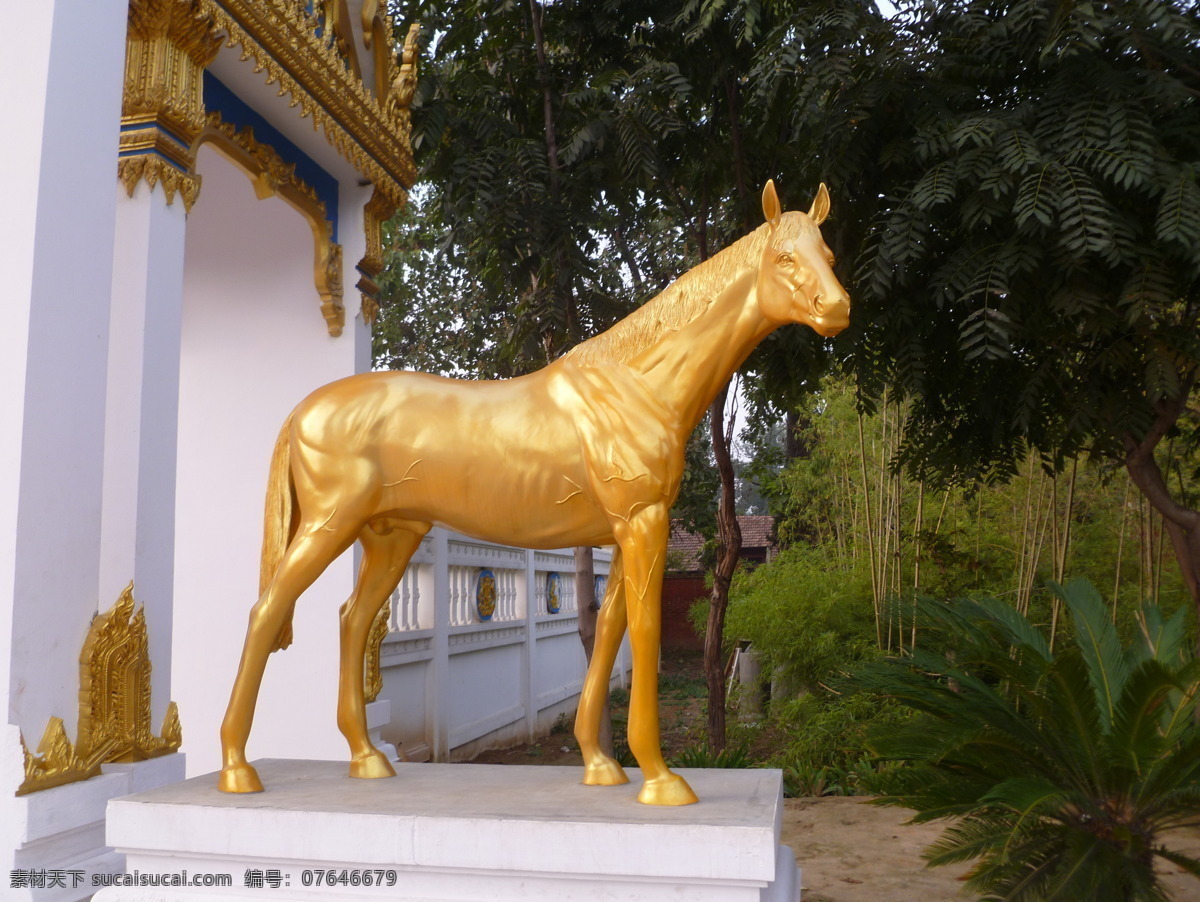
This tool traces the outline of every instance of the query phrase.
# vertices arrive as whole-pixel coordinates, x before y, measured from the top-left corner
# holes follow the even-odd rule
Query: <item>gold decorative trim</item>
[[[320,263],[316,272],[317,288],[322,300],[321,311],[326,321],[329,334],[334,337],[342,335],[345,322],[345,311],[343,301],[343,249],[341,245],[330,241],[326,244],[318,238]],[[314,236],[317,231],[314,224]]]
[[[22,735],[20,740],[24,758],[24,770],[25,778],[16,791],[18,796],[87,779],[100,773],[100,766],[111,749],[111,745],[96,749],[86,760],[79,755],[67,736],[62,719],[54,715],[50,720],[37,749],[38,756],[31,754]]]
[[[383,228],[385,222],[396,212],[397,208],[383,191],[375,190],[364,208],[364,232],[367,250],[357,265],[361,277],[356,285],[362,296],[361,310],[364,322],[372,328],[380,310],[379,304],[380,290],[376,279],[384,269]]]
[[[346,0],[321,0],[322,33],[327,35],[337,52],[358,79],[362,78],[361,67],[353,34],[348,6]]]
[[[314,128],[322,127],[331,145],[398,207],[416,176],[410,145],[409,82],[415,82],[415,38],[411,74],[404,73],[389,53],[376,57],[376,65],[384,63],[385,74],[376,84],[389,86],[385,95],[378,96],[369,91],[338,49],[337,28],[323,29],[324,6],[312,13],[295,0],[200,0],[204,10],[226,35],[227,46],[241,48],[243,59],[252,59],[258,70],[266,73],[267,84],[278,84],[280,94],[289,94],[293,104],[300,107],[302,115],[313,117]]]
[[[257,140],[250,125],[239,130],[222,119],[219,112],[208,113],[206,127],[199,135],[196,146],[208,141],[228,159],[248,174],[253,183],[256,195],[260,200],[277,195],[304,216],[310,225],[314,239],[314,280],[329,334],[336,337],[343,332],[345,318],[343,299],[343,254],[341,245],[332,241],[333,227],[324,204],[314,188],[295,175],[295,164],[288,164],[273,147]]]
[[[102,763],[143,760],[178,750],[183,742],[177,704],[169,703],[159,738],[150,730],[151,672],[144,609],[135,610],[132,581],[109,612],[94,617],[80,654],[79,743],[72,745],[61,718],[52,715],[34,756],[21,735],[25,778],[16,791],[18,796],[87,779],[100,773]]]
[[[420,25],[416,23],[410,25],[402,52],[401,63],[392,79],[388,98],[389,102],[404,110],[409,109],[415,95],[418,73],[418,44]]]
[[[131,0],[129,8],[118,173],[130,197],[139,181],[145,180],[151,189],[161,183],[169,205],[178,191],[189,211],[199,191],[199,179],[194,172],[194,154],[190,148],[204,125],[202,86],[204,69],[219,51],[220,39],[214,35],[212,18],[204,12],[201,0]]]
[[[391,607],[389,599],[374,618],[367,640],[365,658],[364,696],[368,703],[376,700],[383,687],[381,668],[381,645],[389,631]]]
[[[364,322],[369,328],[373,328],[380,311],[380,305],[373,295],[364,288],[364,283],[368,280],[360,279],[358,284],[361,294],[360,312]],[[369,284],[374,287],[376,293],[379,288],[372,283]]]
[[[199,193],[201,179],[199,175],[183,172],[161,159],[151,156],[136,156],[120,159],[118,163],[118,177],[125,186],[128,196],[132,197],[138,181],[145,180],[151,191],[161,182],[168,206],[172,204],[177,192],[182,196],[186,212],[190,211]]]
[[[94,618],[81,654],[80,705],[78,755],[87,760],[104,750],[102,760],[124,762],[142,760],[177,750],[181,743],[177,709],[173,702],[169,705],[164,721],[162,737],[154,736],[151,730],[151,671],[144,608],[135,611],[132,581],[110,611]]]

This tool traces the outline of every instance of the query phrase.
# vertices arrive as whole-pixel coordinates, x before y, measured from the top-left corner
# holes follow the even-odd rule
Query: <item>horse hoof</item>
[[[599,761],[585,764],[585,769],[583,781],[583,785],[600,785],[609,786],[627,784],[629,780],[620,764],[613,759],[602,755]]]
[[[685,780],[678,775],[668,771],[665,776],[646,780],[638,796],[638,801],[647,805],[677,806],[691,804],[698,802],[698,798]]]
[[[349,771],[350,777],[364,779],[375,779],[395,776],[395,771],[388,759],[380,752],[376,751],[366,756],[353,758],[350,763]]]
[[[263,786],[254,768],[246,763],[226,766],[220,771],[218,781],[218,789],[223,792],[230,793],[254,793],[263,791]]]

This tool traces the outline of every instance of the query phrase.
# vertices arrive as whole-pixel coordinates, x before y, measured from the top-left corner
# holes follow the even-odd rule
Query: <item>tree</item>
[[[684,81],[676,83],[673,103],[676,108],[670,143],[653,148],[659,175],[651,189],[665,210],[670,210],[695,242],[701,260],[731,239],[757,224],[759,187],[775,173],[781,148],[775,141],[750,138],[779,128],[770,115],[779,109],[761,108],[753,116],[746,108],[745,82],[753,64],[757,43],[791,15],[800,4],[783,2],[767,5],[754,0],[682,0],[674,5],[675,17],[662,13],[669,26],[654,31],[661,58],[674,60]],[[717,512],[717,550],[705,637],[704,661],[708,688],[707,730],[709,747],[720,752],[725,746],[724,625],[730,586],[739,558],[742,540],[736,514],[736,477],[732,459],[733,423],[726,420],[727,385],[720,391],[710,407],[708,418],[720,489]],[[674,53],[662,53],[664,46],[674,46]]]
[[[468,324],[436,300],[430,307],[433,326],[449,324],[454,337],[474,347],[470,373],[509,376],[542,365],[581,339],[610,325],[682,272],[758,224],[759,190],[779,164],[780,148],[770,140],[749,142],[744,85],[758,39],[799,3],[762,4],[756,0],[673,0],[667,4],[626,0],[597,5],[576,0],[557,4],[467,1],[423,4],[421,14],[430,50],[414,107],[414,148],[430,185],[426,207],[432,229],[403,246],[412,270],[431,264],[435,279],[445,277]],[[725,504],[709,634],[710,730],[714,747],[724,745],[723,611],[739,548],[733,504]],[[383,314],[387,348],[412,351],[416,321],[425,316],[396,306]],[[722,430],[723,395],[710,417],[718,468],[731,492],[733,481],[727,430]],[[429,301],[425,286],[406,296]]]
[[[609,61],[575,52],[582,44],[572,35],[589,19],[581,4],[560,4],[549,19],[540,1],[491,3],[425,3],[421,8],[427,64],[414,110],[413,144],[425,179],[420,212],[398,222],[392,262],[384,287],[387,299],[376,338],[376,361],[465,375],[502,377],[538,369],[612,318],[613,311],[625,312],[618,268],[603,265],[596,249],[597,235],[612,212],[597,202],[604,189],[602,157],[561,147],[561,137],[587,125],[591,115],[587,83]],[[575,586],[581,642],[590,663],[596,628],[592,548],[576,548]],[[611,750],[610,733],[601,742]]]
[[[943,479],[1006,478],[1033,447],[1053,470],[1083,451],[1118,461],[1166,521],[1184,580],[1200,610],[1200,514],[1164,468],[1164,444],[1180,449],[1196,441],[1194,392],[1200,358],[1200,186],[1200,16],[1193,5],[1161,0],[1086,2],[956,0],[905,5],[903,19],[854,34],[850,15],[828,13],[796,24],[794,71],[804,70],[795,135],[851,204],[835,208],[834,249],[855,259],[850,291],[857,303],[851,362],[868,405],[889,387],[912,403],[900,461],[916,475]],[[877,36],[890,33],[891,48],[881,50]]]

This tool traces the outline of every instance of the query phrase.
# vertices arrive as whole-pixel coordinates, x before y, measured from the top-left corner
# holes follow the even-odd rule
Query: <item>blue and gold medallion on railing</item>
[[[561,576],[556,572],[549,572],[546,578],[546,604],[547,612],[551,614],[555,614],[559,613],[561,606]]]
[[[594,598],[597,609],[601,606],[604,600],[607,589],[608,579],[608,575],[596,575],[594,578]]]
[[[490,570],[481,568],[477,578],[475,598],[477,612],[480,620],[485,622],[490,620],[495,612],[497,599],[496,580],[495,574]]]

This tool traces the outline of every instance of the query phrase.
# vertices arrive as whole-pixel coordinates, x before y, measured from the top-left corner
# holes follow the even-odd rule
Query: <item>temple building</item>
[[[0,687],[7,706],[0,734],[0,852],[5,857],[3,898],[76,899],[91,895],[90,874],[116,867],[104,842],[104,809],[110,798],[182,779],[188,775],[216,767],[217,734],[256,589],[266,468],[280,423],[298,400],[319,384],[370,368],[370,336],[382,264],[381,225],[404,201],[414,178],[408,109],[416,83],[416,31],[391,20],[380,0],[43,0],[14,8],[10,45],[1,62],[9,133],[0,177],[5,206],[3,253],[10,278],[0,345]],[[295,641],[316,651],[273,658],[257,715],[254,753],[261,756],[345,757],[345,743],[334,725],[335,681],[312,666],[313,656],[337,657],[336,609],[352,585],[352,554],[332,565],[296,610]]]

